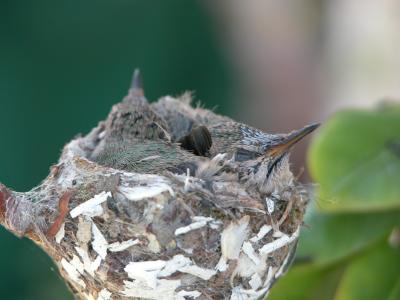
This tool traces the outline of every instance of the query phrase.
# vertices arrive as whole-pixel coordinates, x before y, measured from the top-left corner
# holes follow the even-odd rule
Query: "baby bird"
[[[145,97],[143,91],[141,75],[139,71],[135,70],[129,92],[122,102],[114,106],[105,123],[104,136],[92,153],[91,159],[99,164],[122,170],[144,173],[154,173],[164,170],[176,173],[186,173],[188,168],[193,175],[199,163],[205,158],[200,155],[205,153],[211,146],[211,139],[206,128],[193,130],[194,133],[204,134],[203,137],[207,142],[207,144],[192,148],[184,148],[177,142],[171,140],[168,124],[164,120],[164,119],[152,110]]]
[[[143,173],[151,173],[163,170],[179,173],[186,173],[188,168],[191,174],[195,174],[200,165],[206,163],[218,154],[227,154],[231,168],[238,174],[238,178],[249,190],[268,195],[275,193],[281,193],[293,184],[294,179],[289,167],[289,152],[296,143],[316,129],[320,124],[312,124],[288,134],[268,134],[244,124],[235,122],[230,119],[199,108],[192,110],[188,101],[180,101],[172,99],[163,99],[155,104],[149,105],[143,93],[142,80],[139,72],[135,71],[129,93],[122,102],[114,107],[106,122],[105,136],[93,152],[92,159],[100,164],[119,169]]]
[[[269,194],[282,191],[286,187],[292,185],[293,177],[289,167],[289,157],[290,151],[294,145],[317,128],[319,124],[315,123],[294,131],[288,134],[268,134],[244,124],[233,122],[225,122],[213,126],[209,128],[213,143],[211,151],[212,156],[218,153],[229,153],[235,163],[237,163],[241,180],[246,181],[248,186],[256,188],[259,192]]]

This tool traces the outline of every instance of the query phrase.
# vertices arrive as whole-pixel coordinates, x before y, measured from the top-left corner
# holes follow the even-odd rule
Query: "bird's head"
[[[243,138],[242,142],[234,154],[234,160],[241,165],[242,173],[242,180],[247,182],[248,187],[255,188],[261,192],[267,194],[280,193],[284,190],[293,185],[293,173],[290,171],[289,158],[290,151],[294,145],[317,128],[320,124],[312,124],[286,134],[275,134],[277,135],[266,134],[260,131],[255,131],[250,128],[242,127]]]

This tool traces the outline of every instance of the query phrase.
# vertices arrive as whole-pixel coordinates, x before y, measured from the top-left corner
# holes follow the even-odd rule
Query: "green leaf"
[[[389,296],[387,300],[396,300],[400,299],[400,276],[399,276]]]
[[[400,105],[394,105],[389,108],[370,111],[351,110],[340,112],[323,125],[313,142],[309,152],[309,165],[312,176],[319,185],[317,196],[322,210],[329,211],[367,211],[386,210],[400,207]]]
[[[361,256],[353,260],[348,266],[342,278],[335,296],[334,300],[363,300],[388,299],[392,293],[398,293],[398,279],[400,267],[400,253],[399,249],[391,248],[386,241],[374,247]]]
[[[331,299],[334,294],[341,275],[343,271],[343,267],[339,266],[321,267],[309,264],[306,264],[293,267],[288,274],[278,280],[267,298],[269,300],[308,300]]]
[[[320,264],[329,264],[348,257],[361,251],[366,247],[389,235],[393,227],[400,225],[400,211],[373,213],[358,213],[335,214],[329,213],[317,213],[311,206],[305,220],[306,227],[303,228],[300,237],[297,257],[311,258],[313,262]]]

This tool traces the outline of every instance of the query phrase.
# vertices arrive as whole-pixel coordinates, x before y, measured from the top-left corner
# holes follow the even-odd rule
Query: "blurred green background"
[[[400,98],[400,37],[400,2],[395,0],[354,0],[238,1],[130,0],[98,1],[0,0],[0,182],[18,191],[27,191],[47,176],[50,166],[56,163],[63,145],[79,133],[86,133],[108,114],[112,106],[127,93],[133,69],[138,67],[142,70],[146,95],[152,101],[166,94],[177,95],[189,89],[206,106],[269,132],[287,132],[311,122],[322,121],[326,124],[321,128],[311,147],[309,162],[312,178],[319,183],[301,235],[298,256],[304,263],[295,265],[286,277],[279,281],[269,297],[274,300],[327,299],[400,299],[400,224],[398,176],[400,169],[398,156],[400,113],[399,107],[366,111],[352,110],[331,115],[344,107],[366,107],[385,97]],[[72,299],[49,258],[30,241],[18,239],[0,227],[0,298],[8,300],[35,300]],[[294,173],[298,176],[300,167],[304,166],[307,143],[303,142],[292,155]],[[309,180],[306,171],[301,180]]]
[[[208,108],[218,105],[228,112],[227,100],[234,91],[229,69],[216,42],[212,27],[203,7],[196,2],[179,0],[169,1],[61,1],[39,0],[35,1],[1,0],[0,7],[0,181],[19,192],[29,190],[47,176],[50,166],[56,162],[64,144],[79,133],[86,133],[108,114],[112,105],[121,100],[129,88],[132,71],[136,67],[140,67],[144,76],[145,93],[151,101],[167,94],[177,95],[187,90],[195,90],[196,99],[202,99]],[[72,299],[46,255],[29,241],[18,239],[0,227],[0,299],[32,300]]]

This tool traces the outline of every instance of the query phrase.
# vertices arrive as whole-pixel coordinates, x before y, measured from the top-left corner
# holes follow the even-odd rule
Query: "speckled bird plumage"
[[[142,87],[134,85],[141,81],[136,73],[133,80],[133,85],[124,101],[114,107],[106,124],[106,136],[93,153],[94,160],[104,165],[131,171],[151,173],[161,169],[178,173],[186,173],[186,168],[190,167],[192,172],[205,162],[204,158],[180,146],[179,141],[184,137],[189,135],[200,126],[206,126],[211,136],[212,145],[205,156],[211,158],[224,153],[231,157],[231,165],[238,174],[238,180],[244,182],[248,188],[266,194],[281,193],[292,185],[293,177],[289,167],[289,152],[285,151],[277,155],[269,155],[267,150],[284,141],[288,134],[268,134],[252,127],[215,114],[209,111],[199,109],[197,114],[193,114],[189,101],[185,100],[181,101],[169,98],[162,100],[150,106],[144,96]]]

